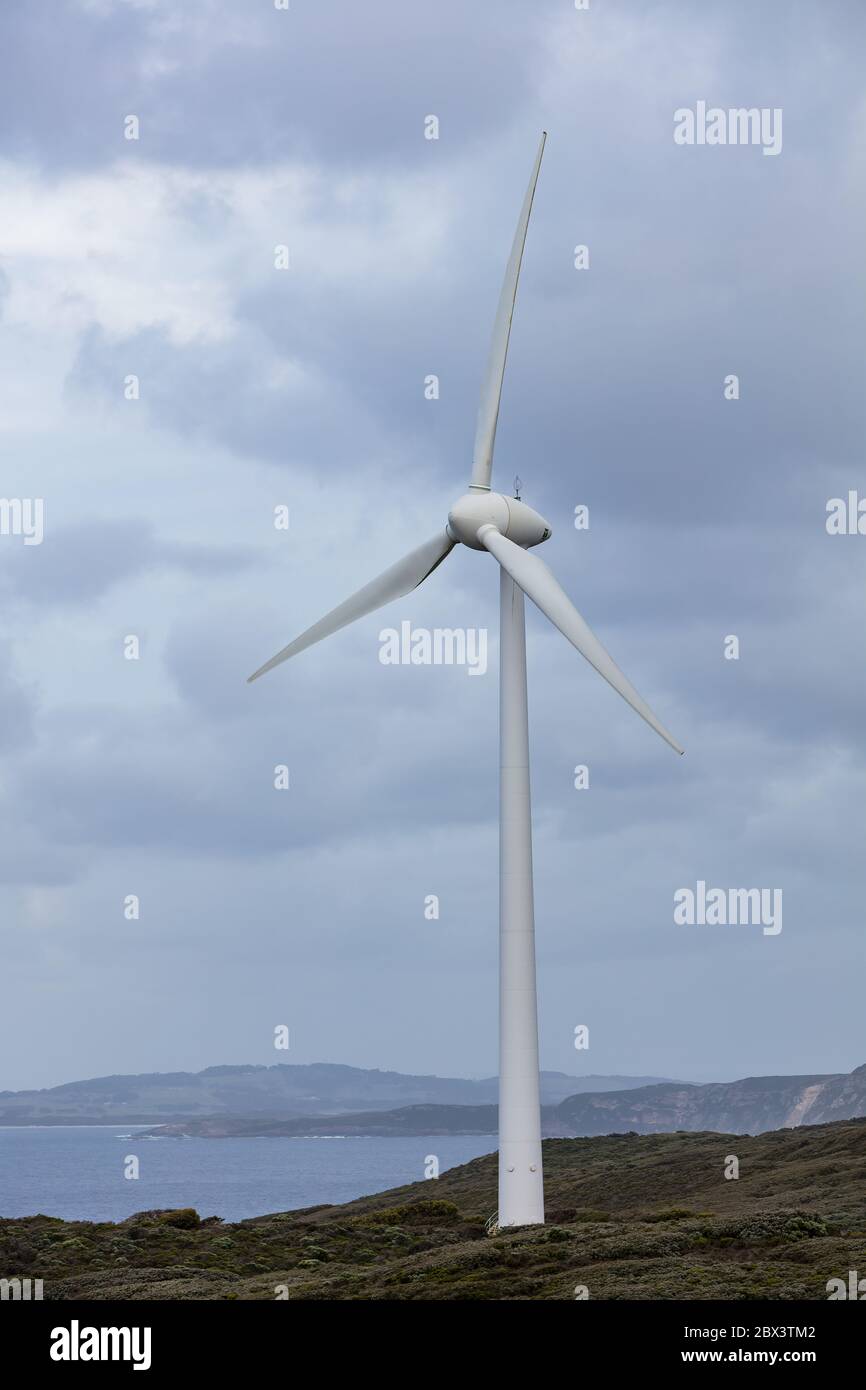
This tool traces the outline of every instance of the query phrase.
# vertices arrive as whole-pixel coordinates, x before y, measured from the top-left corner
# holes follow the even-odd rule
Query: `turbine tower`
[[[469,489],[449,511],[447,526],[309,628],[249,677],[250,682],[317,642],[388,603],[413,591],[442,563],[456,544],[491,553],[500,566],[500,915],[499,1168],[498,1226],[511,1227],[544,1223],[534,926],[524,600],[525,594],[591,665],[678,754],[683,751],[609,656],[542,560],[528,552],[552,534],[546,521],[522,501],[491,491],[492,463],[504,372],[523,250],[546,137],[543,133],[522,207],[498,305],[486,374],[483,382]]]

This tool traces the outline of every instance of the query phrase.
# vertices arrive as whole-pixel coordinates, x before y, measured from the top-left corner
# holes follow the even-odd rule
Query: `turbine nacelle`
[[[482,527],[491,525],[519,547],[530,548],[550,538],[551,529],[545,519],[520,500],[490,491],[472,491],[463,495],[449,511],[447,531],[452,539],[476,550],[487,549],[477,534]]]

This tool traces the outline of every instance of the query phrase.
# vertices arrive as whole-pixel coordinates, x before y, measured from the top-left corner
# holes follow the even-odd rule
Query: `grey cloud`
[[[133,367],[140,380],[141,397],[135,408],[143,408],[157,426],[173,429],[183,436],[217,440],[221,445],[293,468],[345,460],[348,467],[359,450],[382,448],[383,434],[381,424],[370,416],[360,398],[347,395],[338,381],[330,380],[274,390],[265,384],[275,358],[255,332],[211,349],[198,344],[183,348],[171,348],[163,331],[149,328],[120,343],[110,343],[98,326],[86,333],[67,382],[71,395],[96,394],[105,402],[118,402],[124,374]]]
[[[241,544],[176,542],[138,521],[120,478],[100,524],[83,496],[40,548],[0,548],[15,663],[0,680],[9,829],[0,874],[22,896],[3,904],[22,991],[0,978],[6,1055],[51,988],[52,1021],[76,1041],[61,1066],[51,1043],[26,1063],[33,1074],[131,1069],[249,1057],[266,1013],[288,1010],[308,1055],[443,1071],[493,1070],[495,1029],[497,683],[492,639],[489,676],[379,666],[376,633],[395,621],[496,626],[496,572],[483,558],[458,554],[415,595],[247,688],[245,674],[351,587],[357,535],[327,523],[345,495],[368,494],[361,525],[376,528],[380,486],[417,516],[417,492],[450,498],[468,475],[478,388],[502,270],[538,127],[551,131],[527,252],[500,421],[496,479],[507,489],[515,472],[555,529],[545,557],[617,660],[688,749],[677,761],[530,606],[528,610],[541,1009],[546,1064],[574,1068],[573,1024],[592,1023],[594,1068],[697,1076],[846,1067],[862,1061],[859,826],[863,784],[862,539],[826,536],[825,500],[859,485],[864,428],[862,7],[847,4],[595,6],[394,5],[309,7],[228,21],[239,7],[214,5],[162,32],[146,11],[110,5],[101,19],[67,7],[7,6],[5,121],[11,154],[52,169],[102,170],[119,156],[121,115],[141,111],[143,157],[197,169],[308,160],[326,188],[334,172],[418,177],[429,166],[430,207],[444,189],[458,211],[430,273],[323,288],[296,266],[279,290],[223,285],[238,331],[227,342],[178,346],[158,327],[118,340],[98,323],[83,335],[68,380],[70,448],[81,420],[123,422],[118,383],[140,370],[143,438],[229,456],[206,499],[230,537],[239,499],[264,478],[305,487],[304,544],[254,557]],[[142,620],[165,634],[134,697],[56,681],[42,707],[13,682],[68,604],[93,643],[105,642],[103,599],[132,582]],[[674,929],[672,891],[699,879],[784,886],[786,929],[775,941]],[[753,150],[676,149],[671,138],[672,110],[697,98],[785,106],[785,150],[774,161]],[[225,234],[220,201],[193,197],[180,209],[202,238]],[[139,884],[149,899],[147,930],[120,935],[115,905]],[[202,474],[179,472],[175,502],[195,516]],[[265,389],[271,365],[288,357],[305,369],[297,384]],[[443,915],[433,932],[419,910],[425,893],[442,893]],[[419,120],[431,110],[443,119],[440,143],[422,141]],[[274,763],[289,763],[292,791],[272,790]],[[740,374],[741,400],[723,401],[722,377]],[[441,375],[441,400],[423,401],[425,373]],[[740,662],[722,659],[723,636],[741,637]],[[572,247],[590,245],[591,270],[573,270]],[[354,227],[371,209],[345,210],[348,261]],[[573,530],[573,506],[591,506],[590,531]],[[591,790],[573,789],[575,764],[590,765]],[[177,69],[139,69],[156,56],[184,59]]]
[[[52,529],[50,498],[45,505],[45,535],[40,546],[26,546],[15,538],[15,543],[6,542],[5,562],[0,578],[8,602],[61,607],[90,605],[115,586],[150,571],[172,568],[192,574],[233,574],[249,565],[253,558],[242,547],[208,546],[161,540],[151,525],[138,519],[74,522]]]
[[[33,739],[36,704],[35,696],[31,689],[19,682],[14,672],[8,647],[0,647],[0,749],[8,754],[29,745]]]
[[[491,11],[445,0],[432,7],[380,0],[374,12],[345,0],[278,13],[271,6],[239,7],[230,0],[218,0],[187,13],[165,5],[153,11],[124,5],[91,12],[66,0],[49,12],[15,0],[4,8],[0,42],[17,56],[3,83],[0,115],[12,153],[56,167],[92,166],[112,162],[124,148],[123,119],[130,112],[141,117],[141,147],[151,159],[219,165],[302,156],[346,166],[379,162],[384,150],[389,161],[415,160],[423,147],[423,118],[431,112],[439,116],[448,137],[454,141],[497,131],[528,94],[531,62],[542,7],[506,0]],[[35,85],[53,93],[51,103],[29,100]]]

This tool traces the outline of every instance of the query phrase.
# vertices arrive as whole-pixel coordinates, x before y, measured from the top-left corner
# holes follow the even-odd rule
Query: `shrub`
[[[330,1261],[330,1256],[328,1252],[319,1246],[309,1245],[304,1249],[305,1259],[298,1264],[303,1267],[307,1267],[312,1263],[316,1264]]]
[[[454,1203],[443,1200],[430,1199],[381,1210],[362,1218],[359,1224],[368,1225],[398,1226],[407,1225],[440,1225],[451,1224],[460,1219],[460,1211]]]
[[[197,1229],[201,1224],[199,1216],[194,1208],[184,1208],[160,1212],[157,1218],[161,1224],[180,1229]]]

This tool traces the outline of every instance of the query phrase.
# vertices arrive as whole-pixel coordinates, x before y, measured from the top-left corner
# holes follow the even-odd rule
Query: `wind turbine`
[[[470,488],[449,510],[447,526],[313,625],[251,675],[250,682],[338,630],[417,588],[445,559],[456,544],[491,553],[500,566],[500,962],[499,1171],[498,1226],[507,1228],[544,1222],[534,928],[524,595],[528,597],[595,669],[678,754],[683,752],[601,645],[546,565],[529,550],[550,537],[549,523],[522,501],[492,491],[490,484],[498,414],[517,286],[531,210],[547,133],[541,139],[519,220],[499,301],[480,402]]]

